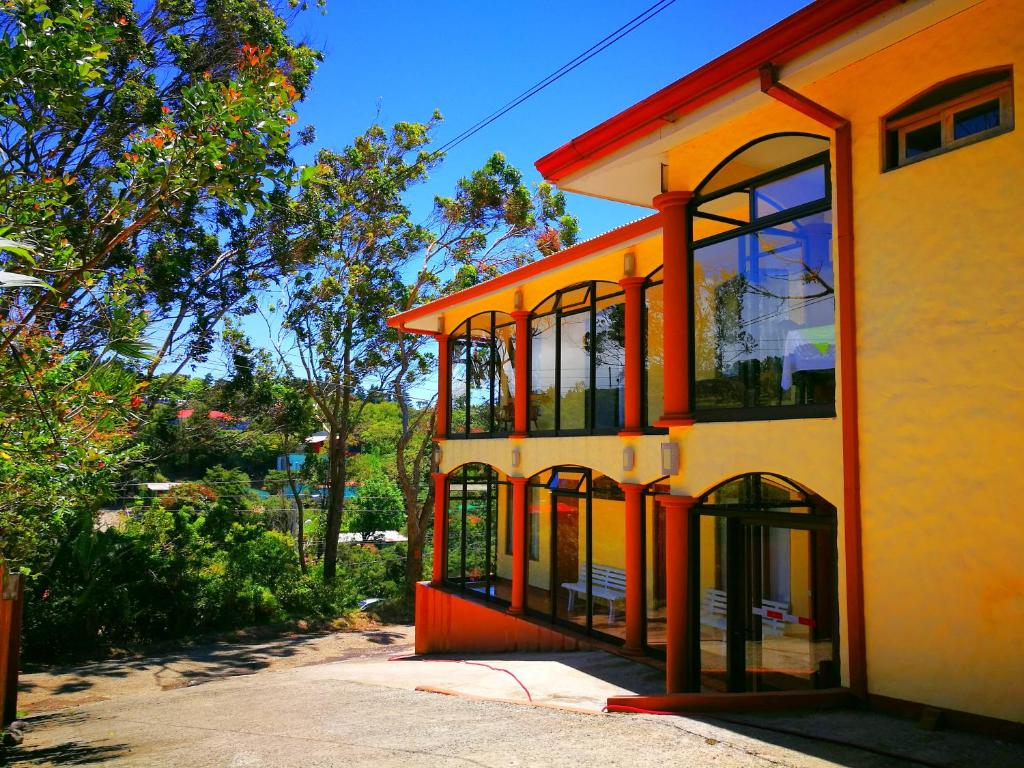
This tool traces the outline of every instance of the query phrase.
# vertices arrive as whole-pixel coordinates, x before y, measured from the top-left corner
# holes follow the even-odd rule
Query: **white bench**
[[[608,605],[608,620],[610,624],[615,622],[615,603],[625,599],[626,589],[626,576],[623,570],[605,565],[593,564],[591,573],[592,597],[606,601]],[[571,613],[574,607],[576,594],[587,595],[587,563],[580,563],[580,575],[577,582],[564,582],[561,586],[568,591],[568,600],[567,609]]]
[[[701,623],[705,625],[715,627],[723,630],[727,628],[727,594],[724,590],[706,589],[701,607]],[[785,622],[767,617],[761,619],[762,636],[777,636],[783,634]],[[789,605],[780,601],[762,600],[760,605],[764,608],[786,614],[789,610]]]

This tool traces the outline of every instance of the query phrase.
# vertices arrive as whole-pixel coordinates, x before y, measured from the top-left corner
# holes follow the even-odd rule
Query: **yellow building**
[[[539,160],[538,169],[563,190],[652,207],[653,215],[485,283],[392,318],[395,327],[437,336],[441,357],[434,579],[420,586],[416,640],[421,651],[572,647],[595,639],[665,660],[667,689],[659,708],[699,709],[726,700],[764,705],[782,692],[859,697],[881,707],[940,707],[953,720],[981,726],[1024,722],[1024,460],[1024,253],[1017,230],[1024,165],[1024,142],[1014,129],[1015,67],[1024,60],[1024,4],[1015,0],[820,0]]]

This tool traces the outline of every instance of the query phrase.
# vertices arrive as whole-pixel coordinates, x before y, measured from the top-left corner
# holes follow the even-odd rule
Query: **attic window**
[[[970,75],[936,86],[894,112],[885,119],[885,170],[890,170],[1006,132],[1013,129],[1012,72],[1009,67]]]

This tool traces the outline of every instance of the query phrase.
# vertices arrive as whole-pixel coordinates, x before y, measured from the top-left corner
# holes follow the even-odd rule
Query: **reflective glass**
[[[666,520],[664,508],[658,503],[653,495],[644,495],[645,511],[644,529],[645,533],[645,597],[646,619],[646,642],[648,647],[663,652],[666,644],[666,581],[665,554]]]
[[[941,125],[939,121],[916,129],[906,131],[904,136],[905,146],[905,155],[908,159],[940,148],[942,144]]]
[[[471,348],[469,358],[469,389],[470,433],[487,433],[491,431],[491,410],[493,375],[493,342],[489,336],[478,334],[471,340]]]
[[[697,409],[756,407],[834,403],[835,372],[834,278],[831,259],[831,212],[825,212],[695,249],[694,258],[695,396]]]
[[[625,537],[625,500],[617,484],[602,475],[594,477],[591,507],[592,599],[591,603],[592,627],[594,631],[621,638],[625,638],[625,552],[622,543]]]
[[[955,141],[975,134],[998,127],[1000,123],[1000,102],[997,98],[953,114],[953,137]]]
[[[494,430],[500,432],[509,432],[513,430],[514,422],[515,374],[514,366],[515,354],[515,324],[507,324],[498,327],[495,332],[496,354],[496,366],[495,401],[494,405],[495,421]]]
[[[468,400],[466,354],[467,344],[464,336],[453,336],[450,340],[450,391],[451,409],[449,431],[452,435],[465,434],[467,430],[466,421]]]
[[[551,584],[551,515],[552,493],[546,487],[530,484],[527,509],[529,554],[527,572],[526,604],[529,609],[547,615],[551,613],[552,605]]]
[[[595,396],[593,425],[595,429],[618,429],[624,424],[625,378],[625,306],[620,296],[599,300],[596,309],[596,333],[593,345],[593,353],[595,360]]]
[[[590,378],[590,320],[591,316],[589,312],[580,312],[574,314],[561,316],[560,359],[560,399],[559,428],[563,430],[583,430],[589,426],[588,409]]]
[[[699,655],[700,683],[702,691],[723,692],[727,690],[727,606],[728,594],[726,582],[727,560],[726,519],[709,515],[699,515],[699,562],[698,593],[700,602],[699,615]]]
[[[531,322],[531,384],[529,425],[532,430],[555,430],[555,420],[556,316],[552,314],[533,318]]]
[[[555,583],[558,587],[558,597],[555,607],[556,617],[575,623],[586,628],[589,605],[587,578],[586,537],[586,500],[580,496],[555,493],[553,498],[555,509]]]
[[[647,424],[652,425],[662,416],[664,403],[664,350],[663,287],[660,282],[647,287],[645,291],[645,346],[646,363],[645,368],[645,391]]]
[[[755,189],[754,194],[756,216],[759,218],[771,215],[807,203],[821,200],[827,196],[824,166],[819,165],[814,167],[766,184]]]

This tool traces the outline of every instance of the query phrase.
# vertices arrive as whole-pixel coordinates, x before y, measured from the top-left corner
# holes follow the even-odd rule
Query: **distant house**
[[[276,469],[279,471],[285,471],[290,468],[293,472],[301,470],[305,463],[306,459],[306,454],[301,452],[278,455],[276,462]]]
[[[205,414],[208,419],[218,422],[222,428],[227,429],[243,431],[248,428],[250,422],[238,419],[230,414],[219,410],[210,410]],[[195,416],[196,410],[187,408],[178,410],[176,416],[176,424],[181,424]]]

